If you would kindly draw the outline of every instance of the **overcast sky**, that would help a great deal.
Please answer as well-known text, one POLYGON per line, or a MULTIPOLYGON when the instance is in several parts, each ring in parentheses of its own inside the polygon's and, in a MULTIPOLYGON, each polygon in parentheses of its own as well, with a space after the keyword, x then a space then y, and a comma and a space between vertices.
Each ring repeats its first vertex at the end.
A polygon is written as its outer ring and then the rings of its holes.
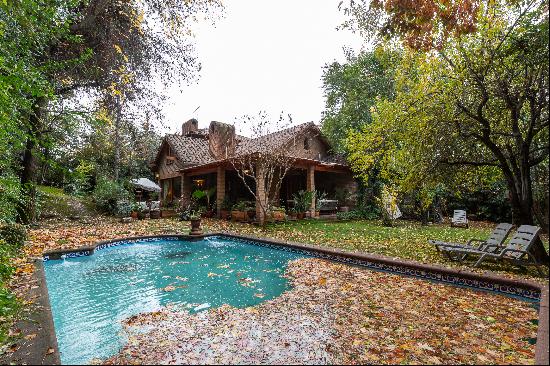
POLYGON ((233 123, 236 117, 244 115, 255 115, 262 109, 277 119, 281 111, 292 114, 294 124, 312 121, 319 123, 324 106, 321 77, 323 65, 334 60, 344 61, 343 47, 350 47, 358 51, 362 43, 360 37, 348 31, 339 31, 335 29, 344 19, 343 13, 338 11, 339 0, 280 0, 276 1, 254 0, 225 0, 225 17, 216 22, 215 26, 203 24, 197 28, 195 42, 198 57, 202 67, 197 83, 189 86, 181 93, 174 88, 170 100, 165 106, 167 132, 178 133, 182 122, 192 118, 198 119, 200 128, 207 127, 211 120, 233 123))

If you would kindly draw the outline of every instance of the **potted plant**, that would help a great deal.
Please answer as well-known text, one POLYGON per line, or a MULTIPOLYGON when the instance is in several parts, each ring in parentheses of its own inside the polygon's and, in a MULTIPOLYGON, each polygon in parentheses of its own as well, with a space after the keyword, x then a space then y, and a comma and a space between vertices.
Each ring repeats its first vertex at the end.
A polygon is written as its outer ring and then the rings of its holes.
POLYGON ((296 219, 297 217, 297 213, 295 208, 293 207, 287 210, 287 211, 291 219, 296 219))
POLYGON ((247 215, 248 221, 253 221, 256 215, 256 211, 255 202, 251 201, 246 201, 246 206, 245 210, 247 215))
POLYGON ((324 192, 316 191, 315 197, 316 195, 315 204, 315 217, 319 217, 320 215, 320 209, 322 205, 322 201, 326 199, 327 195, 326 192, 324 192))
POLYGON ((201 223, 201 212, 202 211, 199 210, 195 211, 191 211, 190 216, 189 214, 190 224, 191 228, 190 235, 200 235, 202 234, 201 223))
POLYGON ((231 212, 231 220, 238 221, 246 221, 247 219, 247 205, 245 201, 241 201, 233 205, 231 212))
POLYGON ((131 211, 130 215, 133 219, 137 219, 138 218, 138 214, 140 211, 140 207, 138 203, 134 202, 131 207, 131 211))
POLYGON ((213 187, 212 188, 203 190, 195 190, 192 195, 192 198, 198 201, 205 199, 206 201, 206 208, 203 212, 203 217, 213 217, 214 215, 214 207, 211 203, 211 200, 217 188, 213 187))
POLYGON ((286 217, 285 216, 285 210, 284 208, 276 207, 272 207, 270 210, 272 219, 276 222, 280 221, 284 221, 286 217))
POLYGON ((308 212, 314 195, 314 191, 307 191, 301 190, 293 195, 295 205, 294 207, 296 211, 298 219, 303 219, 307 210, 308 212))
POLYGON ((172 217, 177 215, 176 206, 176 202, 172 201, 163 200, 162 202, 161 209, 161 217, 165 218, 168 217, 172 217))
POLYGON ((221 204, 220 211, 220 218, 225 220, 229 219, 231 210, 232 209, 232 205, 230 200, 229 197, 225 196, 224 199, 221 204))

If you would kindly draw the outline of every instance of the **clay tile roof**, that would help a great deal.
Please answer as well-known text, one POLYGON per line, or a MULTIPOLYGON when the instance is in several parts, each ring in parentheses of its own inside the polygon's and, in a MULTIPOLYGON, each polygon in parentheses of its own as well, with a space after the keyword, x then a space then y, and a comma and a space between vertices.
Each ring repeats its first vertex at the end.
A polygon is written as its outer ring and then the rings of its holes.
POLYGON ((274 151, 282 147, 293 138, 300 135, 310 128, 319 129, 313 122, 309 122, 288 128, 262 136, 242 141, 237 147, 236 155, 238 155, 264 151, 274 151))
MULTIPOLYGON (((166 135, 165 140, 171 147, 177 158, 177 165, 178 169, 182 169, 216 163, 216 161, 210 153, 209 149, 208 130, 202 129, 191 135, 183 136, 176 134, 170 134, 166 135)), ((312 122, 308 122, 259 137, 253 138, 237 135, 236 155, 250 154, 256 152, 275 151, 283 147, 293 139, 297 137, 311 129, 319 133, 319 137, 324 139, 321 134, 319 128, 312 122)), ((311 160, 326 164, 332 164, 347 165, 345 158, 340 155, 331 155, 318 159, 311 160)))
POLYGON ((167 141, 172 148, 179 162, 184 162, 184 166, 207 164, 214 161, 209 152, 208 140, 203 138, 191 137, 174 134, 169 134, 165 137, 167 141))

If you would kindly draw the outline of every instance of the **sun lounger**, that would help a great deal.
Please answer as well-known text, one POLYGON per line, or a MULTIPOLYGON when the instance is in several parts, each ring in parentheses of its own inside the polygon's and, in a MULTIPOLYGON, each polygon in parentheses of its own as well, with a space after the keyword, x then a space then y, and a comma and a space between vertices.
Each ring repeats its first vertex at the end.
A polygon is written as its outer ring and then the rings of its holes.
POLYGON ((507 261, 519 266, 535 265, 540 272, 539 264, 531 251, 534 244, 538 238, 541 231, 540 227, 528 225, 522 225, 517 230, 508 244, 502 250, 494 251, 494 246, 490 245, 486 245, 480 250, 472 248, 450 247, 440 247, 441 250, 450 256, 455 255, 459 260, 463 260, 470 256, 474 256, 479 257, 474 267, 478 266, 487 259, 491 259, 497 261, 507 261))
POLYGON ((487 240, 475 239, 470 239, 466 244, 447 242, 436 240, 428 240, 429 243, 434 245, 438 251, 443 247, 452 247, 472 249, 482 250, 486 246, 490 246, 489 251, 494 252, 501 250, 504 246, 504 243, 506 239, 511 231, 513 226, 507 223, 499 223, 495 228, 487 240))

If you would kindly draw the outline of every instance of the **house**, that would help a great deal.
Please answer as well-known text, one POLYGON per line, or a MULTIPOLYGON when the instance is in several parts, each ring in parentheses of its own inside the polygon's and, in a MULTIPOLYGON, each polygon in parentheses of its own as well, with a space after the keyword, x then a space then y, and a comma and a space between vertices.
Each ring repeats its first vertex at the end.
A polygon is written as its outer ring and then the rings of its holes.
MULTIPOLYGON (((247 154, 252 154, 258 151, 283 151, 293 157, 292 166, 284 178, 276 195, 278 205, 285 206, 292 200, 293 194, 301 190, 305 190, 326 192, 328 198, 334 198, 338 189, 346 189, 353 198, 357 191, 357 184, 349 167, 341 156, 331 154, 329 142, 323 137, 318 127, 312 121, 255 138, 249 138, 235 134, 234 126, 220 122, 212 121, 208 129, 198 129, 198 120, 192 119, 182 124, 181 134, 168 134, 164 138, 152 166, 161 188, 161 201, 165 204, 180 200, 186 203, 197 188, 202 190, 215 187, 215 199, 218 215, 224 199, 234 203, 243 200, 253 200, 253 196, 238 175, 230 159, 247 154)), ((316 212, 312 202, 312 213, 316 212)), ((256 204, 257 216, 260 210, 256 204)))

